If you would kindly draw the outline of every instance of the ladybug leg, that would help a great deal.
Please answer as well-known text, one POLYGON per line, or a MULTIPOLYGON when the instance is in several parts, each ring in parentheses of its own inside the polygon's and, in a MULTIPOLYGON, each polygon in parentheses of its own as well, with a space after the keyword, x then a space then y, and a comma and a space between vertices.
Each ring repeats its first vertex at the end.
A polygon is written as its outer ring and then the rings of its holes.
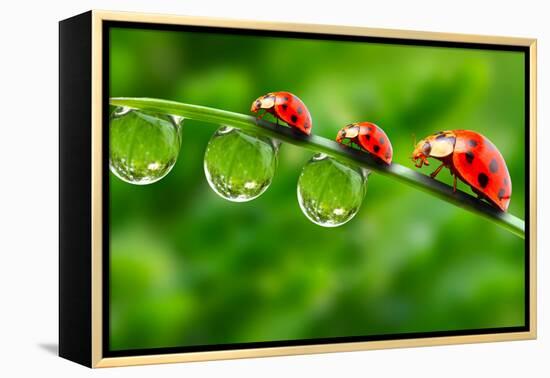
POLYGON ((457 176, 455 175, 452 177, 454 178, 453 183, 453 193, 455 193, 457 188, 457 176))
MULTIPOLYGON (((262 113, 258 112, 258 114, 256 118, 256 121, 262 120, 266 115, 270 113, 267 109, 262 109, 263 111, 262 113)), ((279 125, 278 120, 278 118, 276 118, 277 125, 279 125)))
POLYGON ((435 171, 430 174, 431 179, 432 178, 435 178, 439 173, 445 165, 445 163, 442 163, 435 171))

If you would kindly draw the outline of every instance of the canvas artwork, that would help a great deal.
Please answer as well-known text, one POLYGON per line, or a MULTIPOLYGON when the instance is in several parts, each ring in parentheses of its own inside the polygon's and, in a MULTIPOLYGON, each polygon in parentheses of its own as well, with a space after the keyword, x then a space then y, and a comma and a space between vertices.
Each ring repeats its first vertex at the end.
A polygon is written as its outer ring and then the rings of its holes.
POLYGON ((197 355, 203 352, 243 351, 243 357, 268 348, 278 354, 337 350, 401 341, 408 345, 439 337, 444 344, 464 336, 525 338, 533 335, 531 251, 532 209, 532 87, 529 48, 523 45, 422 38, 400 38, 277 28, 149 22, 108 17, 102 22, 101 65, 101 229, 101 357, 113 359, 137 356, 197 355))

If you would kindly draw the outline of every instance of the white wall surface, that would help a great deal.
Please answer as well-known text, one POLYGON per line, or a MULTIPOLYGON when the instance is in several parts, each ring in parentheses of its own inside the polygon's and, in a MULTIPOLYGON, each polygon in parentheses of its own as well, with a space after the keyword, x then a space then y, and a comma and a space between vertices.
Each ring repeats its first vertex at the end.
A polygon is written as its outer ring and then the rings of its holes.
POLYGON ((386 0, 373 2, 344 0, 306 3, 295 0, 255 1, 234 0, 226 1, 115 0, 91 1, 75 0, 66 2, 7 0, 1 2, 0 41, 0 308, 0 377, 34 376, 81 377, 94 375, 100 377, 187 377, 191 376, 258 377, 332 376, 336 375, 363 376, 476 377, 480 376, 517 377, 548 377, 550 373, 549 286, 548 232, 550 228, 549 181, 548 173, 550 136, 548 127, 550 114, 550 32, 548 2, 544 1, 407 1, 386 0), (93 8, 290 22, 335 24, 464 33, 538 37, 538 105, 539 182, 538 297, 539 337, 537 341, 527 341, 359 352, 109 369, 92 371, 54 356, 57 340, 58 156, 58 26, 57 21, 93 8))

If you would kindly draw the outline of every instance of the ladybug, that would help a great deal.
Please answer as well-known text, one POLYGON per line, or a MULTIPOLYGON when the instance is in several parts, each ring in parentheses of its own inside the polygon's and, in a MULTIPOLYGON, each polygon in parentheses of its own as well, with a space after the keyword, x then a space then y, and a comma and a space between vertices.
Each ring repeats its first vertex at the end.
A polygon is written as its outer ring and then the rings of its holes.
POLYGON ((300 98, 289 92, 272 92, 260 97, 253 102, 251 108, 251 112, 256 113, 263 109, 265 113, 257 115, 259 120, 267 113, 271 113, 278 121, 279 119, 286 123, 291 127, 294 128, 307 135, 311 134, 312 122, 312 118, 307 108, 300 98))
POLYGON ((373 123, 367 122, 351 123, 340 130, 337 135, 336 140, 340 144, 353 146, 368 152, 378 159, 386 164, 391 164, 393 151, 391 143, 385 132, 378 126, 373 123))
POLYGON ((449 131, 441 131, 425 138, 416 145, 412 157, 416 167, 420 168, 424 164, 429 166, 428 157, 434 158, 443 162, 430 176, 434 179, 443 167, 449 168, 454 178, 453 191, 456 191, 457 177, 471 187, 473 192, 477 194, 478 198, 485 199, 491 204, 503 211, 507 211, 512 193, 512 184, 506 163, 500 152, 488 138, 474 131, 464 130, 453 130, 449 131))

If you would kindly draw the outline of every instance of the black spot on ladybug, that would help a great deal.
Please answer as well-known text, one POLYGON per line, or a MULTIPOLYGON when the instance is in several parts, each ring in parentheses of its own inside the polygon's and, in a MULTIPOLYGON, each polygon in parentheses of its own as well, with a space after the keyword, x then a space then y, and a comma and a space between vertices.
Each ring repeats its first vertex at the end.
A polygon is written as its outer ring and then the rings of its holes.
POLYGON ((291 121, 294 123, 296 123, 298 119, 298 118, 294 113, 291 117, 291 121))
POLYGON ((287 104, 283 104, 282 107, 283 110, 286 111, 288 106, 287 104))
POLYGON ((475 156, 473 152, 471 151, 467 151, 465 155, 466 159, 469 164, 472 164, 473 161, 475 156))
POLYGON ((374 131, 374 127, 371 125, 369 125, 368 128, 370 131, 374 131))
POLYGON ((505 195, 506 192, 504 188, 500 188, 498 194, 499 199, 502 199, 505 195))
POLYGON ((373 148, 375 152, 379 152, 380 148, 380 146, 378 145, 374 145, 373 148))
POLYGON ((370 141, 371 137, 370 134, 368 134, 364 137, 366 137, 366 139, 370 141))
POLYGON ((491 173, 495 173, 497 172, 499 167, 497 161, 493 158, 490 163, 489 166, 489 170, 490 168, 491 173))
POLYGON ((503 181, 504 185, 506 186, 510 185, 509 184, 508 178, 504 178, 503 181))
POLYGON ((304 113, 303 112, 303 111, 302 107, 298 107, 297 109, 297 113, 300 114, 304 113))
POLYGON ((472 139, 471 138, 468 142, 471 147, 476 147, 478 143, 476 143, 478 142, 472 139))
POLYGON ((380 137, 379 140, 380 144, 383 145, 385 144, 385 139, 382 137, 380 137))
POLYGON ((478 176, 478 181, 482 188, 484 188, 488 185, 489 179, 489 177, 484 173, 480 173, 478 176))
POLYGON ((285 96, 284 99, 287 103, 289 101, 289 97, 285 96))

